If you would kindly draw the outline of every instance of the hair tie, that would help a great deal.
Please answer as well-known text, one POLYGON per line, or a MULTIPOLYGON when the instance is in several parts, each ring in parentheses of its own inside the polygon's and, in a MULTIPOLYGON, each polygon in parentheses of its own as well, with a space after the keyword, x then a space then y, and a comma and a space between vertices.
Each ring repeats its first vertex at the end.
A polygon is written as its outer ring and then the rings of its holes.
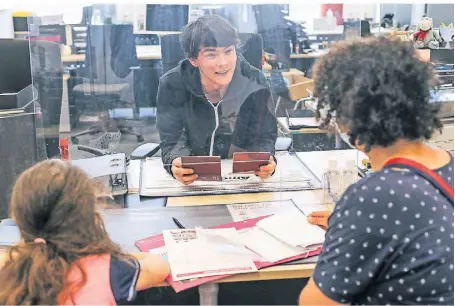
POLYGON ((35 238, 33 241, 33 243, 38 244, 43 243, 41 244, 46 244, 46 241, 42 238, 35 238))

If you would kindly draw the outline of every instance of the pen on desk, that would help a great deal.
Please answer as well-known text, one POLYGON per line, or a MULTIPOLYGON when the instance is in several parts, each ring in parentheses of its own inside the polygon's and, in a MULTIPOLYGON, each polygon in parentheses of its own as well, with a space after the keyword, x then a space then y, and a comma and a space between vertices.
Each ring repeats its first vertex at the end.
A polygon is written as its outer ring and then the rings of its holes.
POLYGON ((178 228, 182 229, 186 229, 185 228, 179 221, 179 220, 174 217, 172 217, 172 218, 174 222, 178 227, 178 228))

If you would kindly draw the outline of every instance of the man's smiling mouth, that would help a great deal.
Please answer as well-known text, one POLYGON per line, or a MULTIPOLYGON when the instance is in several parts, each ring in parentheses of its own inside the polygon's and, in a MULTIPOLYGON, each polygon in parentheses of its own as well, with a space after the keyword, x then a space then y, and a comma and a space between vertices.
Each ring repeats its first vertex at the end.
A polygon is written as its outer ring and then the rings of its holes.
POLYGON ((230 70, 230 69, 223 72, 215 72, 215 74, 222 75, 223 75, 227 74, 230 70))

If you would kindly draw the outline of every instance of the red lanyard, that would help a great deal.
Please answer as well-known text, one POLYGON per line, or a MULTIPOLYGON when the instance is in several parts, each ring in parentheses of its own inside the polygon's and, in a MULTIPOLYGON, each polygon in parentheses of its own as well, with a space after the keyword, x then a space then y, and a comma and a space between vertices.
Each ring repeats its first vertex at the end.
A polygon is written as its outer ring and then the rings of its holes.
POLYGON ((415 172, 425 178, 443 193, 453 205, 454 201, 454 189, 440 176, 434 171, 419 163, 409 159, 403 158, 392 158, 386 162, 385 167, 390 168, 396 167, 397 168, 405 168, 414 172, 415 172))

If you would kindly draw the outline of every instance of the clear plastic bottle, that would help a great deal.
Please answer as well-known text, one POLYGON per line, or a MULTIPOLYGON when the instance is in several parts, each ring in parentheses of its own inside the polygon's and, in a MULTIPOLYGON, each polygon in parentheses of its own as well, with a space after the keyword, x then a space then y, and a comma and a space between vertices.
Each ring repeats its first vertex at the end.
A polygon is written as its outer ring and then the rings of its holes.
POLYGON ((341 188, 340 193, 344 192, 348 187, 356 182, 358 178, 358 171, 357 166, 355 160, 347 160, 344 167, 341 172, 341 188))
POLYGON ((337 162, 336 160, 328 160, 328 166, 325 171, 322 178, 323 184, 324 200, 325 204, 328 204, 336 202, 338 200, 340 191, 340 173, 337 162))

